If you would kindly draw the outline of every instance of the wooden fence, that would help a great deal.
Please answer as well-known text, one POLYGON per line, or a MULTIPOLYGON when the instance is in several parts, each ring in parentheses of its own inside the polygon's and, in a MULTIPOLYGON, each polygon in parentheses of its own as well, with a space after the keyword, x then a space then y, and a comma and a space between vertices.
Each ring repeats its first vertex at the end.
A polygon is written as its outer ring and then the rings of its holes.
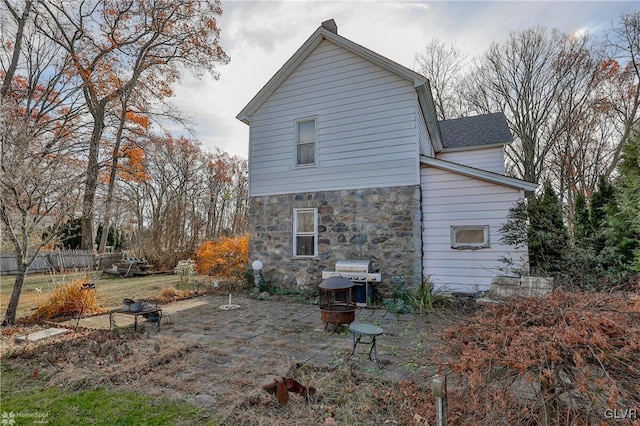
MULTIPOLYGON (((27 273, 43 273, 53 270, 57 271, 91 269, 90 270, 96 269, 101 270, 123 257, 121 253, 107 253, 99 255, 94 254, 93 250, 57 250, 55 251, 41 251, 36 257, 34 261, 28 269, 27 273)), ((17 273, 17 257, 15 253, 0 253, 0 275, 9 275, 17 273)))

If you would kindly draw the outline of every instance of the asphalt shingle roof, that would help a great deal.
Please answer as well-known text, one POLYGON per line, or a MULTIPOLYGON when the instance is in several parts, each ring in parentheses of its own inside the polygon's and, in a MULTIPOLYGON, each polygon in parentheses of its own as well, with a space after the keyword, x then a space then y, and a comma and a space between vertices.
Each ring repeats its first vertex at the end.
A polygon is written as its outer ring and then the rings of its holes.
POLYGON ((501 112, 488 114, 448 120, 444 120, 439 122, 443 145, 445 149, 466 148, 481 147, 485 145, 506 144, 513 141, 513 137, 509 129, 505 115, 501 112))

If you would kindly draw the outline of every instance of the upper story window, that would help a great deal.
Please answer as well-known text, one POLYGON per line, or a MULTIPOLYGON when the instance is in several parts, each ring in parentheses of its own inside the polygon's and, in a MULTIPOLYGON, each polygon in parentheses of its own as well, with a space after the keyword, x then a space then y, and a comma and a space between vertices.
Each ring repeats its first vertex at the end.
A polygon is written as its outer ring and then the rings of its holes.
POLYGON ((489 225, 473 225, 471 226, 451 226, 451 247, 455 249, 470 249, 472 250, 490 247, 489 234, 489 225))
POLYGON ((302 209, 294 209, 293 225, 294 227, 294 237, 293 241, 294 251, 294 257, 298 258, 303 257, 317 257, 317 239, 318 234, 317 217, 317 208, 304 208, 302 209))
POLYGON ((296 121, 296 167, 316 165, 317 145, 316 118, 312 119, 307 119, 296 121))

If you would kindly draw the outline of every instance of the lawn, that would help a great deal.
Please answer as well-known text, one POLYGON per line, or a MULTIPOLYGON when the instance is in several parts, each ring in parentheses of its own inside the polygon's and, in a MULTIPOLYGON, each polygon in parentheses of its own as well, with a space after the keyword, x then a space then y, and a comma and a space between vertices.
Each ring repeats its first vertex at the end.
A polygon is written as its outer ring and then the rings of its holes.
POLYGON ((151 398, 141 393, 112 388, 100 387, 95 389, 71 391, 57 387, 49 387, 46 382, 35 375, 25 378, 24 373, 19 370, 2 366, 1 374, 2 380, 1 400, 2 404, 2 424, 16 424, 39 423, 60 425, 81 424, 138 425, 186 425, 196 423, 206 425, 214 424, 203 411, 186 402, 169 400, 162 398, 151 398))
MULTIPOLYGON (((99 305, 107 309, 120 307, 124 298, 135 299, 150 298, 156 296, 164 287, 178 286, 179 278, 172 274, 155 275, 127 278, 116 277, 97 272, 77 272, 79 273, 55 274, 36 274, 28 275, 25 281, 18 306, 17 318, 27 317, 37 308, 39 304, 45 301, 57 286, 70 283, 76 278, 89 275, 91 280, 96 286, 96 294, 99 305)), ((2 275, 0 279, 0 315, 4 317, 14 284, 14 276, 2 275)))

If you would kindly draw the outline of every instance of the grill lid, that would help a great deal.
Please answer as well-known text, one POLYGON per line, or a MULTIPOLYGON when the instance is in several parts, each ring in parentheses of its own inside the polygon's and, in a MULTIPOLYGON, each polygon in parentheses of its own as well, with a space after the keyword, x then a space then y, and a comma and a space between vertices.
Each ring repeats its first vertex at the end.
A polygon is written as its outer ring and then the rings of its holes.
POLYGON ((335 267, 336 272, 356 272, 365 273, 372 272, 372 262, 369 260, 340 260, 336 262, 335 267))

